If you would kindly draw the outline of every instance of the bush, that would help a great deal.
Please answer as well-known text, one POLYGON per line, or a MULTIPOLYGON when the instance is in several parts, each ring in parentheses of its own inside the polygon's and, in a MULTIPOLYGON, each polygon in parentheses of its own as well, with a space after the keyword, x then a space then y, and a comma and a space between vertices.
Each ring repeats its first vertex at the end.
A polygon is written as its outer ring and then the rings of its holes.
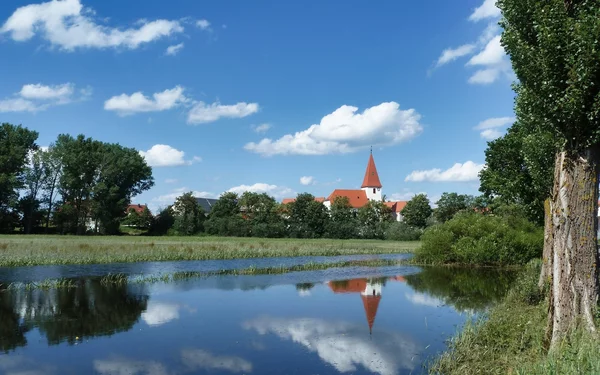
POLYGON ((471 212, 464 212, 458 214, 453 218, 445 223, 436 225, 426 230, 421 238, 422 246, 416 253, 416 260, 421 262, 439 264, 448 264, 453 263, 479 265, 507 265, 526 264, 529 260, 541 256, 543 244, 543 229, 527 220, 522 216, 513 214, 502 216, 485 215, 471 212))
POLYGON ((403 241, 416 241, 420 239, 423 232, 422 230, 412 227, 402 222, 394 222, 389 224, 385 231, 384 236, 386 240, 403 241))

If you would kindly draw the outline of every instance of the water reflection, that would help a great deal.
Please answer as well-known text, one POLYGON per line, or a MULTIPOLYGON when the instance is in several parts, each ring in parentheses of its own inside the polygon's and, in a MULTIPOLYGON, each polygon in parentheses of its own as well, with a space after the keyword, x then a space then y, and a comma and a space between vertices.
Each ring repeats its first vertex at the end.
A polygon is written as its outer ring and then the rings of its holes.
POLYGON ((389 268, 356 271, 359 276, 338 280, 339 270, 328 273, 302 273, 256 277, 229 277, 185 280, 171 284, 101 284, 98 279, 75 279, 77 288, 45 290, 15 289, 0 291, 0 349, 10 355, 0 355, 0 373, 63 374, 94 373, 104 375, 142 374, 147 375, 212 374, 260 374, 303 373, 336 374, 345 373, 391 375, 420 372, 424 359, 442 350, 446 340, 466 319, 462 311, 478 312, 501 298, 514 276, 489 270, 425 269, 416 275, 413 268, 398 276, 389 276, 389 268), (372 277, 362 277, 369 271, 372 277))

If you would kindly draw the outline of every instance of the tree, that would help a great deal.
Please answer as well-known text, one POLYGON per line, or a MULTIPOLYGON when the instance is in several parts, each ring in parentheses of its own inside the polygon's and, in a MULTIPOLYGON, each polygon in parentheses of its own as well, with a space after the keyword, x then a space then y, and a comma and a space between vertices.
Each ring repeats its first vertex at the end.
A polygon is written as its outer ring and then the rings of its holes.
POLYGON ((411 226, 419 228, 426 228, 428 218, 431 216, 433 211, 430 205, 429 200, 426 194, 418 194, 413 197, 406 205, 402 211, 402 215, 405 223, 411 226))
POLYGON ((9 232, 13 230, 17 216, 15 210, 19 196, 18 190, 23 187, 23 175, 27 162, 27 157, 31 151, 37 149, 36 141, 38 136, 37 132, 29 130, 21 126, 17 126, 7 123, 3 123, 0 127, 0 232, 9 232))
POLYGON ((239 199, 238 195, 233 192, 227 192, 222 194, 212 208, 208 219, 204 225, 207 233, 214 235, 229 236, 248 236, 250 231, 248 222, 243 219, 240 212, 239 199))
POLYGON ((328 225, 329 217, 329 212, 323 203, 316 201, 314 196, 308 193, 299 194, 294 202, 288 204, 289 218, 289 226, 290 236, 296 238, 319 238, 323 236, 328 225))
POLYGON ((193 235, 202 231, 204 222, 206 217, 202 208, 195 197, 194 197, 192 192, 188 192, 177 198, 173 206, 174 218, 175 216, 174 228, 180 235, 193 235))
POLYGON ((514 87, 516 92, 515 109, 517 120, 535 125, 535 136, 550 133, 557 142, 553 191, 548 207, 553 219, 547 222, 551 227, 550 235, 551 254, 544 260, 546 264, 553 262, 547 269, 551 286, 548 326, 549 348, 555 348, 559 342, 578 326, 587 331, 595 332, 594 315, 598 298, 598 261, 597 240, 598 178, 600 155, 600 56, 598 44, 600 37, 600 0, 499 0, 498 4, 504 16, 500 24, 503 28, 502 43, 512 62, 513 69, 519 81, 514 87))
POLYGON ((459 194, 455 193, 447 193, 445 192, 437 202, 437 207, 434 211, 434 217, 440 222, 445 222, 451 219, 455 214, 472 206, 473 198, 472 196, 459 194))
POLYGON ((40 202, 38 198, 40 192, 44 186, 46 177, 43 163, 44 157, 44 151, 40 149, 30 152, 29 164, 25 169, 23 175, 23 179, 25 190, 25 194, 20 201, 21 211, 23 214, 23 219, 22 221, 25 234, 30 234, 35 221, 36 226, 38 224, 42 216, 39 214, 40 202))
POLYGON ((388 225, 393 219, 391 209, 382 202, 372 201, 371 200, 358 210, 358 221, 360 228, 359 232, 362 238, 377 239, 383 239, 388 225))
POLYGON ((45 227, 47 233, 49 226, 50 220, 55 201, 58 194, 59 187, 59 183, 62 173, 62 158, 59 152, 53 144, 51 144, 46 152, 42 153, 42 163, 45 177, 44 179, 42 201, 45 205, 46 209, 45 227))
POLYGON ((172 205, 160 210, 152 222, 150 228, 150 234, 155 235, 164 235, 168 234, 169 230, 173 227, 175 220, 172 205))
POLYGON ((330 218, 327 231, 328 235, 333 238, 346 239, 355 238, 357 235, 358 223, 357 216, 349 201, 348 197, 342 196, 337 196, 331 204, 330 213, 330 218))
POLYGON ((283 237, 285 233, 285 227, 281 216, 279 213, 279 206, 275 199, 264 193, 244 192, 239 200, 239 204, 242 216, 248 229, 248 235, 259 237, 283 237))

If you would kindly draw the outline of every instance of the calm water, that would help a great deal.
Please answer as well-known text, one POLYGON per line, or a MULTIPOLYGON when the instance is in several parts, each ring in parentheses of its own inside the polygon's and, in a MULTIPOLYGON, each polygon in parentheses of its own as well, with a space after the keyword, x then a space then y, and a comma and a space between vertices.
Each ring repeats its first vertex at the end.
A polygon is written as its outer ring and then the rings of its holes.
POLYGON ((295 273, 283 275, 211 277, 166 284, 134 284, 119 286, 104 286, 94 277, 80 278, 78 288, 45 291, 20 289, 0 291, 0 374, 43 374, 163 375, 186 374, 397 374, 422 373, 424 361, 444 349, 444 342, 470 317, 479 313, 502 297, 513 278, 512 274, 489 271, 475 271, 406 267, 364 268, 357 267, 350 269, 295 273))

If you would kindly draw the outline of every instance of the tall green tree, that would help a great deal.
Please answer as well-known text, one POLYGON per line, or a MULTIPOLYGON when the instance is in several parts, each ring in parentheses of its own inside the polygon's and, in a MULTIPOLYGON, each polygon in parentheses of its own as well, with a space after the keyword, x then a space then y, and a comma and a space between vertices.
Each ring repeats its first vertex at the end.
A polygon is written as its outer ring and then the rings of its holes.
POLYGON ((577 326, 595 332, 594 316, 598 299, 598 263, 597 238, 598 180, 600 151, 600 0, 499 0, 498 5, 502 12, 502 44, 510 56, 514 71, 519 81, 514 87, 516 92, 515 109, 517 120, 535 124, 538 134, 550 133, 557 143, 553 190, 549 209, 553 218, 547 224, 552 226, 551 234, 552 254, 545 259, 546 264, 553 262, 548 268, 551 287, 548 327, 550 347, 553 348, 577 326))
POLYGON ((244 192, 239 200, 239 204, 242 215, 246 225, 249 229, 248 235, 258 237, 282 237, 285 233, 285 228, 282 217, 279 213, 279 205, 274 198, 264 193, 248 192, 244 192))
POLYGON ((0 232, 9 232, 13 230, 17 217, 15 210, 19 196, 19 191, 23 186, 23 173, 26 167, 28 157, 29 153, 37 149, 36 141, 38 136, 37 132, 29 130, 21 126, 17 126, 7 123, 3 123, 0 127, 0 232))
POLYGON ((427 221, 431 216, 433 212, 426 194, 418 194, 413 197, 405 206, 401 213, 403 217, 404 222, 409 225, 413 227, 420 228, 425 228, 427 225, 427 221))
POLYGON ((333 238, 346 239, 355 238, 357 235, 359 226, 357 216, 353 208, 350 204, 348 197, 340 196, 335 198, 331 205, 330 212, 330 218, 327 231, 328 235, 333 238))
POLYGON ((46 178, 44 163, 44 155, 45 151, 38 149, 30 153, 28 166, 24 169, 23 177, 25 193, 20 201, 22 216, 23 229, 26 234, 31 234, 33 226, 38 224, 41 219, 41 213, 39 212, 40 204, 39 196, 44 186, 46 178))
POLYGON ((474 197, 467 195, 454 193, 450 193, 444 192, 441 197, 436 203, 438 207, 433 212, 435 218, 440 222, 445 222, 449 220, 457 213, 461 211, 471 207, 473 202, 474 197))
POLYGON ((46 213, 45 222, 46 233, 49 227, 51 217, 59 191, 59 184, 62 173, 62 158, 59 152, 56 148, 54 144, 51 144, 46 151, 42 153, 42 164, 44 172, 44 180, 41 200, 45 208, 46 213))
POLYGON ((174 217, 175 219, 174 228, 180 235, 193 235, 203 231, 203 224, 206 218, 204 211, 191 191, 177 198, 173 206, 174 217))
POLYGON ((361 207, 358 211, 357 219, 359 224, 359 233, 360 237, 370 239, 383 239, 388 225, 393 221, 392 213, 391 209, 382 202, 374 201, 370 200, 368 203, 361 207))
POLYGON ((208 219, 205 223, 206 232, 213 235, 232 236, 248 236, 250 229, 248 222, 242 218, 239 203, 239 195, 233 192, 227 192, 222 194, 212 208, 208 219))
POLYGON ((328 210, 323 203, 316 201, 314 196, 308 193, 302 193, 297 195, 296 200, 288 204, 289 220, 289 232, 291 237, 298 238, 319 238, 323 236, 328 225, 329 218, 329 214, 328 210))

